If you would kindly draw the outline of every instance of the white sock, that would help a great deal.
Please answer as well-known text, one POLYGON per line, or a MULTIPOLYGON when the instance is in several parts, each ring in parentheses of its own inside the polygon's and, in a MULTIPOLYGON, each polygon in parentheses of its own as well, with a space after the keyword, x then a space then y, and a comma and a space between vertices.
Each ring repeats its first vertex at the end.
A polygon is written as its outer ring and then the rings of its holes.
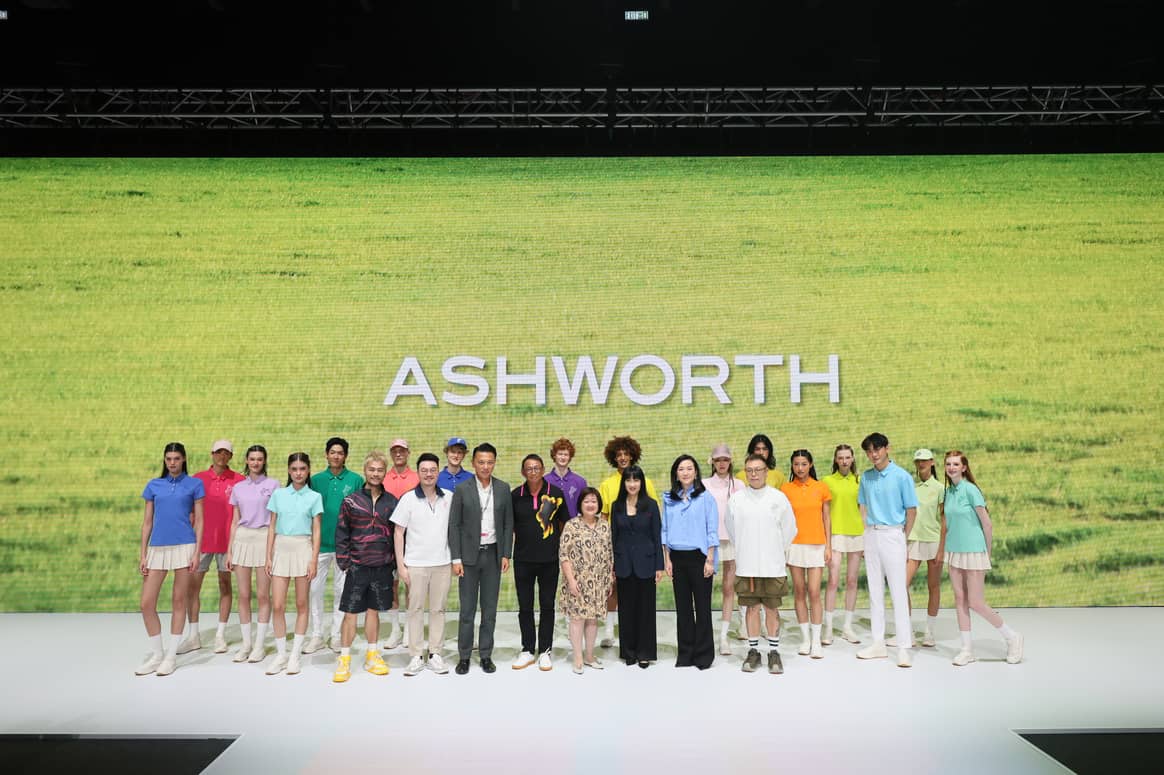
POLYGON ((350 657, 351 649, 350 647, 341 647, 341 656, 350 657))
POLYGON ((260 622, 256 624, 255 639, 255 644, 261 646, 264 644, 267 628, 268 630, 269 623, 265 622, 260 622))
POLYGON ((392 630, 394 631, 398 629, 399 625, 399 613, 400 613, 398 608, 394 608, 389 611, 389 617, 391 622, 392 630))
POLYGON ((285 636, 281 638, 276 635, 274 640, 278 656, 284 656, 286 652, 286 640, 285 636))
POLYGON ((846 610, 844 614, 844 625, 843 625, 845 629, 852 629, 852 619, 855 611, 850 610, 846 610))
POLYGON ((224 637, 225 629, 228 623, 220 621, 217 626, 216 633, 216 637, 224 637))
POLYGON ((799 626, 801 633, 802 641, 808 642, 810 637, 810 625, 807 623, 800 623, 799 626))
POLYGON ((161 657, 163 653, 162 637, 160 633, 157 635, 148 637, 150 652, 156 656, 161 657))
POLYGON ((968 651, 972 649, 972 636, 971 631, 967 630, 965 631, 960 631, 963 650, 968 651))
POLYGON ((935 616, 927 616, 927 620, 926 631, 931 634, 933 633, 936 627, 937 617, 935 616))
POLYGON ((1005 640, 1009 641, 1013 639, 1016 633, 1005 623, 997 628, 999 632, 1004 638, 1005 640))
POLYGON ((615 622, 613 612, 610 612, 607 616, 604 622, 604 638, 613 639, 614 635, 614 626, 615 622))
POLYGON ((720 627, 720 635, 721 639, 726 638, 730 625, 730 620, 721 620, 720 627))
POLYGON ((191 638, 198 635, 198 620, 188 621, 184 630, 184 638, 191 638))
POLYGON ((818 646, 820 645, 821 633, 821 629, 822 625, 816 624, 811 624, 810 627, 812 642, 813 645, 818 646))
POLYGON ((165 658, 171 660, 176 659, 177 651, 182 638, 179 636, 172 637, 169 645, 165 653, 165 658))
POLYGON ((834 612, 830 611, 826 611, 824 614, 824 630, 831 633, 833 630, 833 624, 834 612))
POLYGON ((292 654, 297 656, 301 653, 303 642, 306 636, 302 634, 295 634, 293 639, 292 654))

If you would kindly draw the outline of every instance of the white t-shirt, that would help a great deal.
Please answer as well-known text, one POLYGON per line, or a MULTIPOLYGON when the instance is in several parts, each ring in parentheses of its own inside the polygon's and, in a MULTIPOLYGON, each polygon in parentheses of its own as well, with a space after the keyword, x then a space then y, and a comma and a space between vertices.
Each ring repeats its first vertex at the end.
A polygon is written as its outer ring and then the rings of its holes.
POLYGON ((392 522, 406 528, 404 560, 407 566, 432 567, 449 564, 451 560, 448 538, 449 515, 452 497, 451 493, 443 490, 432 506, 425 497, 417 497, 415 489, 403 494, 391 517, 392 522))

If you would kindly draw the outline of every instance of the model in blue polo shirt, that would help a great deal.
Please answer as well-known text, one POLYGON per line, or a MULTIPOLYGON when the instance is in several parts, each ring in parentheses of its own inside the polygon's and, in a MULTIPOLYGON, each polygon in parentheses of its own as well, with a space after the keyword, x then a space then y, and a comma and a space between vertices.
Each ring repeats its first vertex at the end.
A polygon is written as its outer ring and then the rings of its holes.
POLYGON ((148 483, 142 494, 145 504, 140 546, 139 569, 144 578, 141 599, 141 610, 149 642, 149 654, 135 672, 138 676, 154 673, 160 676, 168 675, 175 670, 177 651, 185 626, 189 575, 198 565, 197 547, 201 542, 204 489, 201 481, 187 475, 186 450, 181 443, 173 442, 165 447, 161 475, 148 483), (163 656, 160 619, 156 608, 161 587, 169 570, 175 571, 172 595, 171 641, 163 656))
POLYGON ((957 618, 962 642, 961 649, 952 662, 957 666, 963 666, 975 661, 972 645, 970 611, 976 612, 998 630, 1007 643, 1006 663, 1015 664, 1021 661, 1023 652, 1023 636, 1006 625, 999 614, 986 603, 984 595, 985 572, 991 568, 990 555, 992 550, 993 528, 982 494, 976 483, 965 454, 958 450, 950 450, 945 455, 946 488, 944 506, 947 529, 945 559, 955 596, 957 618))

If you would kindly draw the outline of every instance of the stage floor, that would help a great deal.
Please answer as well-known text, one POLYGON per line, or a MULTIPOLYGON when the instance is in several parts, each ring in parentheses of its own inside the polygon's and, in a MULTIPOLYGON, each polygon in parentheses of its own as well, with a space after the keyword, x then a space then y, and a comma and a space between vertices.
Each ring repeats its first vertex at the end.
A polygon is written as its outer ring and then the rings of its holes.
MULTIPOLYGON (((1004 663, 1005 644, 981 619, 974 622, 977 663, 958 669, 949 664, 960 643, 952 610, 941 612, 937 648, 915 648, 912 669, 897 668, 892 660, 857 661, 856 646, 837 639, 820 661, 798 656, 799 630, 785 618, 781 649, 786 671, 781 677, 740 672, 746 644, 734 640, 732 657, 719 657, 709 671, 674 668, 674 614, 659 614, 660 662, 646 670, 618 663, 616 650, 605 651, 606 670, 572 674, 566 636, 557 636, 553 671, 509 669, 518 645, 516 614, 499 615, 495 675, 484 675, 475 660, 468 676, 402 675, 408 656, 402 647, 387 655, 393 673, 380 678, 356 669, 347 685, 332 684, 333 652, 305 656, 301 675, 265 676, 265 665, 237 664, 207 648, 178 658, 178 671, 165 678, 132 675, 146 648, 140 616, 127 614, 2 614, 0 680, 10 699, 0 705, 0 732, 8 734, 75 734, 98 736, 238 737, 205 772, 410 772, 459 771, 520 773, 727 772, 747 768, 788 771, 801 765, 815 772, 1059 773, 1069 771, 1020 737, 1018 732, 1164 728, 1164 608, 1002 610, 1007 622, 1025 635, 1025 661, 1016 666, 1004 663)), ((203 644, 213 640, 213 614, 202 619, 203 644)), ((455 640, 449 637, 445 658, 455 664, 455 640)), ((232 646, 240 639, 237 623, 227 630, 232 646)), ((868 621, 862 612, 858 634, 867 636, 868 621)))

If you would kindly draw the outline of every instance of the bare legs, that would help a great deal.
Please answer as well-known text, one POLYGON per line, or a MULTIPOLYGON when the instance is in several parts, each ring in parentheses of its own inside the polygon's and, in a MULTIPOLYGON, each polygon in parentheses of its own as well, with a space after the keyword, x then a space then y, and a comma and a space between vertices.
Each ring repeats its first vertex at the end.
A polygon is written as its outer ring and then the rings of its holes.
MULTIPOLYGON (((144 579, 140 607, 147 635, 153 637, 161 634, 161 622, 156 608, 162 585, 169 571, 164 570, 150 569, 144 579)), ((175 638, 181 638, 185 627, 187 608, 188 580, 189 571, 183 568, 175 570, 172 597, 171 635, 175 638)))

